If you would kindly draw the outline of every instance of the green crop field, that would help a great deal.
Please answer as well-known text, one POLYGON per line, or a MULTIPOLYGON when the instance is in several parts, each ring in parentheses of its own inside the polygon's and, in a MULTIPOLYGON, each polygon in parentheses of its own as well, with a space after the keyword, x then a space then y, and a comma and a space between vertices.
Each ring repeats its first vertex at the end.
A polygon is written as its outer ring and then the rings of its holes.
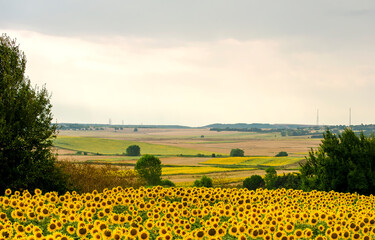
POLYGON ((153 144, 140 142, 120 140, 88 137, 83 137, 59 136, 54 142, 54 146, 60 148, 91 153, 108 154, 120 154, 125 153, 128 146, 136 144, 141 147, 141 154, 168 155, 177 155, 181 154, 186 155, 193 155, 202 154, 211 155, 213 152, 202 151, 186 148, 163 145, 153 144))
POLYGON ((210 159, 204 162, 201 163, 203 164, 216 165, 225 165, 256 166, 282 166, 296 163, 304 159, 300 157, 230 157, 228 158, 216 158, 210 159))

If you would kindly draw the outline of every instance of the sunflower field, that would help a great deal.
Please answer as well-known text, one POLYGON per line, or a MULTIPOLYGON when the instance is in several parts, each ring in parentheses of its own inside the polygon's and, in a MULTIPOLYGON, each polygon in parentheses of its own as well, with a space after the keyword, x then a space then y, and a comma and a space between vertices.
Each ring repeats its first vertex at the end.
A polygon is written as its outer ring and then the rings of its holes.
POLYGON ((283 189, 250 191, 246 189, 228 188, 211 188, 179 187, 165 188, 157 186, 152 188, 141 187, 137 189, 117 187, 83 194, 73 192, 60 195, 54 192, 43 193, 37 189, 32 193, 26 191, 13 193, 8 188, 4 196, 0 196, 0 239, 25 239, 29 240, 44 239, 197 239, 277 239, 285 240, 292 239, 375 239, 375 226, 374 197, 348 193, 290 190, 283 189))

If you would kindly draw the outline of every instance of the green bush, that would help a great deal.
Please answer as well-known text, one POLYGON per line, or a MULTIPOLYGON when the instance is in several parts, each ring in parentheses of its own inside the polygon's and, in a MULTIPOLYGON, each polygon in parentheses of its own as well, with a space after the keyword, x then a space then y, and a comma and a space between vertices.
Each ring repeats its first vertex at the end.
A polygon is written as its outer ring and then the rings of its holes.
POLYGON ((237 149, 232 149, 230 153, 230 156, 233 157, 243 157, 244 155, 244 151, 242 149, 236 148, 237 149))
POLYGON ((140 147, 137 145, 129 145, 131 146, 127 147, 126 151, 126 155, 131 156, 140 156, 140 147))
POLYGON ((301 189, 301 175, 298 173, 287 173, 289 174, 284 174, 281 176, 277 176, 277 179, 275 184, 276 188, 295 189, 301 189))
POLYGON ((203 175, 199 181, 198 179, 194 181, 194 186, 197 187, 205 187, 210 188, 208 187, 213 187, 212 179, 204 175, 204 177, 203 175))
POLYGON ((160 159, 152 155, 147 154, 143 156, 137 161, 134 169, 137 171, 140 176, 146 180, 148 185, 152 186, 157 185, 161 183, 161 174, 162 172, 161 163, 160 159))
POLYGON ((246 178, 243 182, 243 187, 247 188, 249 190, 256 190, 258 188, 263 188, 265 186, 265 182, 263 178, 259 175, 253 175, 250 177, 246 178))
POLYGON ((174 187, 175 185, 171 180, 167 179, 164 179, 162 180, 160 185, 165 186, 174 187))
POLYGON ((279 153, 275 155, 275 157, 279 157, 288 156, 288 153, 284 151, 283 151, 279 152, 279 153))

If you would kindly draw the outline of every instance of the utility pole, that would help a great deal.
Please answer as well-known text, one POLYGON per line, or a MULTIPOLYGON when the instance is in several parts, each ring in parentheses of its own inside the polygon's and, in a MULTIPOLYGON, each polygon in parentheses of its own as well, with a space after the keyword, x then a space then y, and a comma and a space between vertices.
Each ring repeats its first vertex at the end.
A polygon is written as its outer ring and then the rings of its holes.
POLYGON ((351 108, 349 108, 349 128, 351 125, 351 108))
POLYGON ((316 125, 319 126, 319 109, 317 109, 317 120, 316 125))

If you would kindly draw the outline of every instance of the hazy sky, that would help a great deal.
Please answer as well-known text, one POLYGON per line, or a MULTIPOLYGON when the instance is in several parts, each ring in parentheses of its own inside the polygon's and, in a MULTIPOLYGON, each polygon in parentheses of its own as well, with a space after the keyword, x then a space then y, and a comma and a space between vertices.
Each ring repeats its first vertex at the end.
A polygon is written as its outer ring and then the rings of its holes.
POLYGON ((198 126, 213 123, 234 123, 243 122, 316 124, 317 109, 319 109, 320 124, 348 124, 349 112, 351 107, 353 124, 366 124, 375 123, 375 1, 317 0, 260 1, 220 0, 149 0, 125 1, 121 0, 59 1, 0 0, 0 31, 17 40, 27 57, 27 74, 33 84, 40 86, 44 85, 52 95, 53 113, 57 122, 108 123, 110 117, 113 124, 171 124, 198 126))

